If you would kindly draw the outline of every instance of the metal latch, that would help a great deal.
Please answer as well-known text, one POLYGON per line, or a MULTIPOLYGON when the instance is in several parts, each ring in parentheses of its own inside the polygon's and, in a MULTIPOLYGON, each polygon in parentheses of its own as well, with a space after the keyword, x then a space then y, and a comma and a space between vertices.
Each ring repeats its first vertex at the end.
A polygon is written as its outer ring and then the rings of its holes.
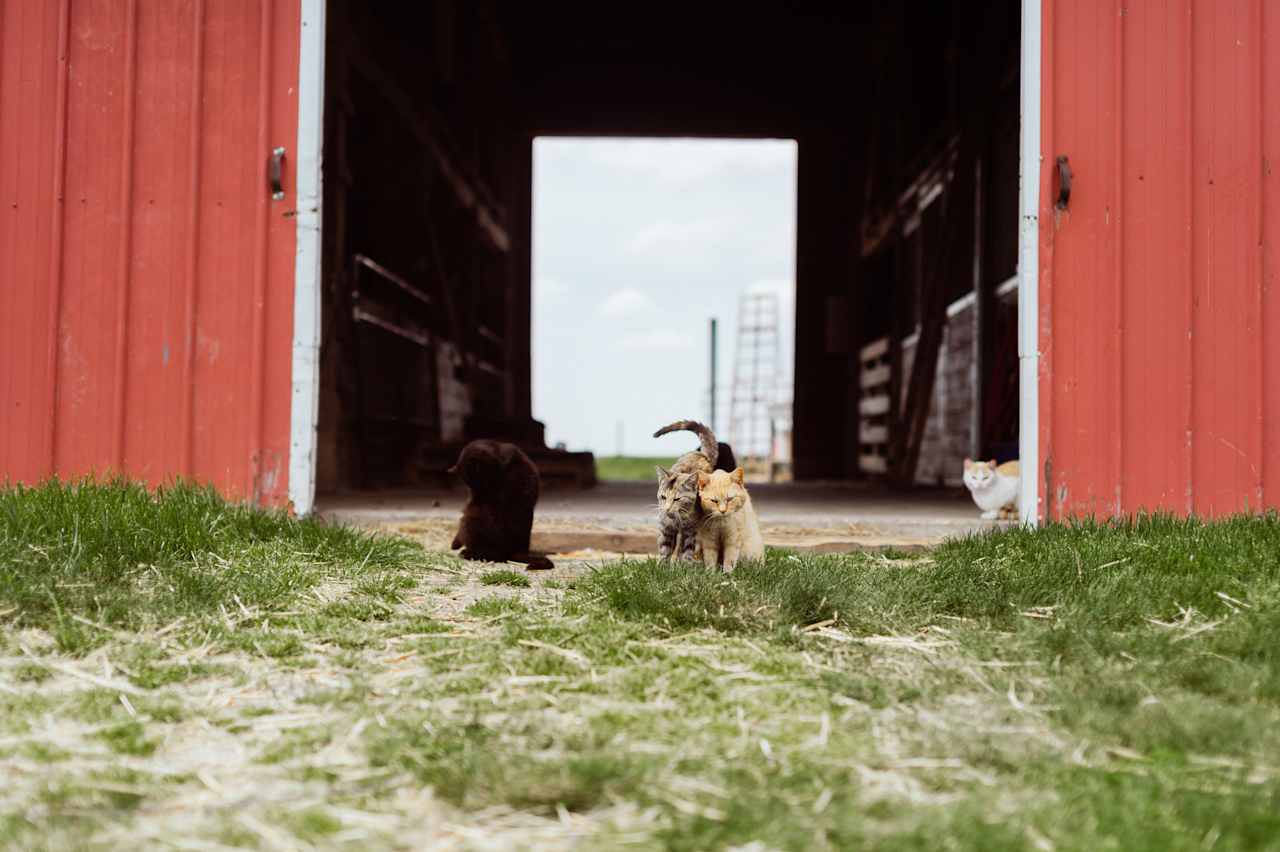
POLYGON ((273 200, 282 200, 286 197, 283 185, 284 163, 287 150, 283 147, 277 147, 272 150, 269 160, 268 169, 269 184, 273 200))
POLYGON ((1072 187, 1072 174, 1067 155, 1059 155, 1056 160, 1059 182, 1059 188, 1057 200, 1055 205, 1058 210, 1064 210, 1068 208, 1072 187))

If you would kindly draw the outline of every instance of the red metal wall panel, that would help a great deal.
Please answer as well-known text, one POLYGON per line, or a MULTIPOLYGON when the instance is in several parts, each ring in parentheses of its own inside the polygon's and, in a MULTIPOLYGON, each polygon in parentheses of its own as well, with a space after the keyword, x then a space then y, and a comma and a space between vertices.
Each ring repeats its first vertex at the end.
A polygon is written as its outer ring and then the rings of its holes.
POLYGON ((1277 189, 1262 154, 1280 144, 1280 67, 1264 48, 1276 45, 1278 11, 1266 10, 1264 0, 1044 0, 1043 29, 1041 224, 1041 441, 1043 494, 1049 517, 1162 510, 1211 516, 1280 504, 1280 417, 1277 306, 1267 266, 1280 236, 1272 217, 1277 189), (1068 210, 1056 210, 1055 158, 1068 155, 1074 179, 1068 210))
POLYGON ((286 168, 286 199, 271 201, 265 176, 268 151, 277 145, 292 149, 296 141, 299 10, 297 0, 0 0, 0 356, 0 477, 18 481, 119 472, 156 483, 178 475, 212 483, 229 495, 280 503, 286 498, 294 273, 293 180, 286 168))
POLYGON ((1263 48, 1262 98, 1263 144, 1262 270, 1263 394, 1263 449, 1262 472, 1264 505, 1280 506, 1280 290, 1280 277, 1276 274, 1280 264, 1280 189, 1277 185, 1280 175, 1280 94, 1280 23, 1280 13, 1264 6, 1260 32, 1263 48))

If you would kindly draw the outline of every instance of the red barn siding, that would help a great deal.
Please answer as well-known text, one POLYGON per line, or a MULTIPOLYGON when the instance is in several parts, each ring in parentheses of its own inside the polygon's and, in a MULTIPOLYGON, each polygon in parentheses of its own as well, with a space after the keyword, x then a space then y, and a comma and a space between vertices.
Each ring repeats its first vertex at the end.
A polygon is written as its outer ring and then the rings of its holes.
POLYGON ((1280 60, 1280 14, 1261 0, 1044 0, 1043 34, 1040 301, 1042 494, 1050 516, 1127 513, 1157 509, 1210 516, 1280 504, 1280 305, 1274 292, 1277 182, 1269 164, 1280 157, 1280 60), (1075 179, 1068 211, 1056 211, 1055 157, 1067 154, 1075 179))
POLYGON ((299 11, 296 0, 0 0, 0 377, 0 477, 31 482, 47 476, 118 472, 157 483, 178 474, 214 484, 229 495, 282 503, 286 494, 294 269, 293 180, 286 167, 286 200, 271 202, 264 172, 270 147, 296 145, 299 11))
POLYGON ((1263 66, 1261 83, 1263 168, 1262 183, 1262 288, 1263 440, 1262 477, 1264 506, 1280 506, 1280 289, 1280 189, 1277 185, 1280 167, 1280 50, 1280 12, 1264 9, 1259 34, 1264 48, 1261 52, 1263 66))

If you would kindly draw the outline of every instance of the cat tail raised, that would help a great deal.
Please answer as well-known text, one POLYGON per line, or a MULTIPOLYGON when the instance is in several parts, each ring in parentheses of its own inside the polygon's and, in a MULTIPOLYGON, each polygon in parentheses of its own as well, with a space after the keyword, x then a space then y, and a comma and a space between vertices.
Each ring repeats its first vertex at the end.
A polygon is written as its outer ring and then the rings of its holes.
POLYGON ((701 445, 700 450, 714 468, 718 458, 718 442, 712 430, 704 424, 690 420, 681 420, 670 424, 656 431, 652 437, 656 438, 675 431, 689 431, 698 435, 701 445))

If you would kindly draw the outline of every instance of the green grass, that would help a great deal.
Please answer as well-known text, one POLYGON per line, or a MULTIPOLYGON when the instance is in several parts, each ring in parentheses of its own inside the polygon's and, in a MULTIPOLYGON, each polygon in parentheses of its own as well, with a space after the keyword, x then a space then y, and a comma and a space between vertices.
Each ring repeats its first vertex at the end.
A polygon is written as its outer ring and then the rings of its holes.
POLYGON ((488 572, 480 576, 479 581, 482 585, 501 585, 520 588, 528 588, 531 584, 527 576, 523 573, 505 569, 501 569, 488 572))
POLYGON ((66 484, 51 482, 33 488, 19 487, 0 490, 0 614, 0 623, 50 630, 65 650, 85 650, 105 640, 113 629, 136 630, 169 622, 255 608, 279 609, 327 577, 342 575, 385 584, 389 575, 422 559, 420 548, 411 542, 288 517, 285 513, 226 503, 210 489, 180 485, 150 493, 142 486, 88 482, 66 484))
POLYGON ((519 613, 527 611, 527 606, 518 599, 510 597, 495 596, 475 600, 465 610, 468 615, 481 618, 487 618, 496 617, 512 613, 519 613))
POLYGON ((668 467, 676 461, 676 457, 598 456, 596 456, 596 470, 597 478, 603 481, 652 481, 656 483, 655 466, 668 467))
POLYGON ((355 842, 367 849, 429 844, 419 827, 454 824, 495 846, 554 845, 680 849, 1280 849, 1280 518, 1239 518, 1211 524, 1163 518, 1000 532, 946 543, 924 557, 802 556, 778 551, 727 576, 695 566, 641 561, 611 563, 547 590, 516 571, 450 562, 448 583, 419 583, 414 571, 431 560, 410 544, 229 506, 201 491, 46 488, 1 494, 0 761, 11 763, 0 847, 97 848, 130 836, 142 847, 176 839, 249 847, 355 842), (68 621, 92 641, 64 642, 68 621), (241 577, 242 559, 267 577, 241 577))
POLYGON ((150 756, 155 750, 157 745, 155 741, 147 737, 145 727, 136 720, 119 724, 101 731, 99 735, 101 739, 107 743, 111 749, 120 754, 132 756, 150 756))
MULTIPOLYGON (((807 557, 771 552, 763 564, 744 564, 729 578, 679 564, 629 563, 604 569, 579 582, 568 604, 575 613, 599 612, 675 635, 697 631, 807 647, 803 626, 824 622, 848 636, 884 636, 953 646, 956 666, 997 695, 1007 687, 1010 705, 1023 701, 1040 705, 1051 736, 1114 747, 1129 757, 1119 766, 1064 765, 1002 754, 985 738, 958 736, 950 749, 1016 788, 1039 789, 1070 802, 1069 812, 1092 815, 1077 827, 1048 807, 1028 805, 1013 822, 1020 830, 988 825, 979 807, 918 825, 885 847, 924 848, 944 842, 956 848, 1022 847, 1029 832, 1077 848, 1189 848, 1208 837, 1219 848, 1275 848, 1280 836, 1280 786, 1275 779, 1280 756, 1280 524, 1274 516, 1213 523, 1149 517, 1125 524, 1086 524, 997 533, 946 543, 925 560, 902 562, 866 557, 807 557)), ((934 702, 964 682, 935 664, 903 683, 854 671, 828 671, 821 676, 828 693, 874 707, 934 702)), ((868 842, 862 829, 850 826, 845 842, 868 842)))
POLYGON ((1191 607, 1210 618, 1233 612, 1230 596, 1258 596, 1268 605, 1280 588, 1280 521, 1275 518, 1238 518, 1213 524, 1156 517, 1125 524, 1050 526, 1042 530, 1018 529, 946 542, 922 562, 870 557, 807 557, 771 550, 764 563, 744 563, 729 577, 679 563, 631 562, 595 573, 578 584, 581 595, 606 602, 610 609, 626 617, 657 621, 678 628, 705 626, 732 632, 804 625, 831 617, 859 633, 912 631, 946 618, 982 619, 990 629, 1008 630, 1026 623, 1025 611, 1041 608, 1052 612, 1054 624, 1089 633, 1143 625, 1149 617, 1175 618, 1181 607, 1191 607))

